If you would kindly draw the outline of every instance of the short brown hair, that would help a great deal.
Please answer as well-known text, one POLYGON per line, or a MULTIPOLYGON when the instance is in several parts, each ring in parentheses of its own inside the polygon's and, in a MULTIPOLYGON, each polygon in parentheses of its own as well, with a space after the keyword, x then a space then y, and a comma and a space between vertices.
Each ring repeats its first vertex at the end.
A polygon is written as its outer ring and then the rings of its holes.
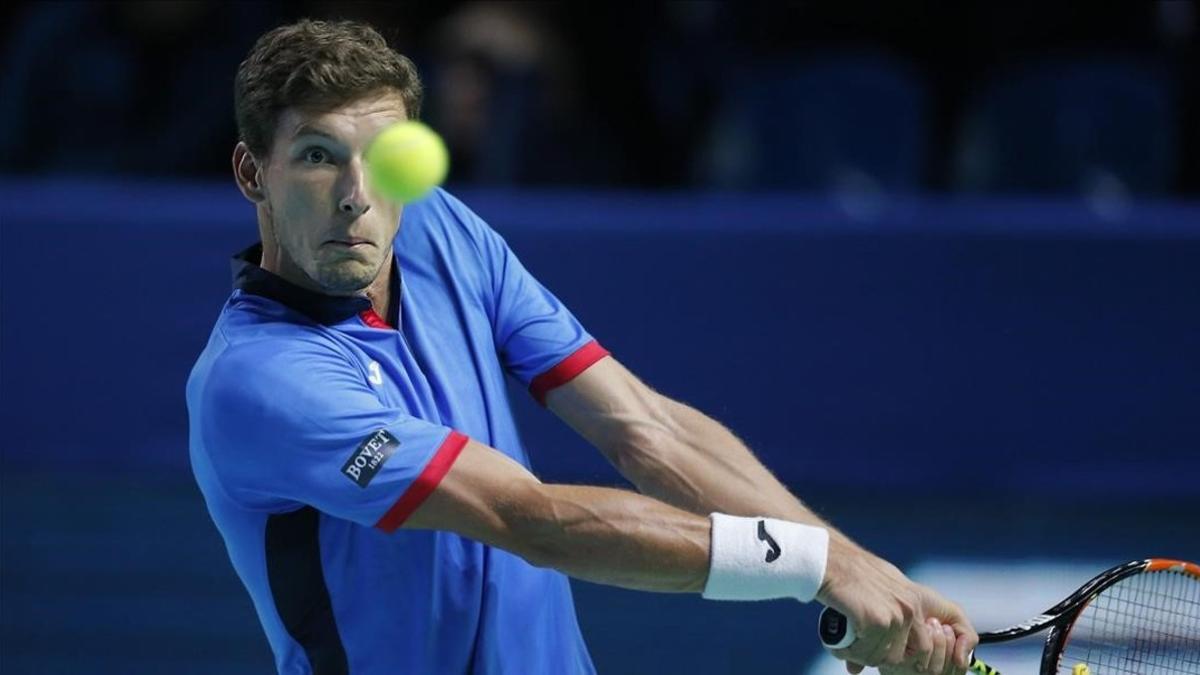
POLYGON ((270 151, 280 113, 289 107, 330 108, 388 90, 394 90, 402 98, 408 119, 418 118, 422 95, 422 84, 411 60, 390 48, 381 34, 368 24, 355 21, 325 21, 305 19, 270 30, 260 37, 238 69, 235 86, 235 109, 239 135, 256 157, 265 158, 270 151))

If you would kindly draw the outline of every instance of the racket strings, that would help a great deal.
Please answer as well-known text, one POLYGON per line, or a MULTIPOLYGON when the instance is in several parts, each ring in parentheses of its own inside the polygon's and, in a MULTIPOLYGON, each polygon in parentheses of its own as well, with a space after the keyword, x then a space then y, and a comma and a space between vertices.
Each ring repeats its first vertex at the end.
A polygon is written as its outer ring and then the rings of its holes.
POLYGON ((1156 571, 1137 574, 1116 583, 1092 599, 1072 625, 1059 662, 1059 672, 1073 673, 1079 664, 1086 664, 1089 675, 1167 675, 1200 673, 1200 579, 1186 573, 1171 571, 1156 571))

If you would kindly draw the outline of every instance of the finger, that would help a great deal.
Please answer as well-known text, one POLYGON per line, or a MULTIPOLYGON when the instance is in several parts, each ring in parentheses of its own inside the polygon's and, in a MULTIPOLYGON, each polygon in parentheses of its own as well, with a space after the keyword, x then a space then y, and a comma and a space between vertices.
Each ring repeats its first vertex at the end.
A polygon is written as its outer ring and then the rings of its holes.
POLYGON ((967 669, 970 665, 970 656, 978 643, 978 636, 971 623, 961 608, 951 603, 954 619, 945 623, 952 626, 957 637, 955 647, 954 661, 960 668, 967 669))
POLYGON ((860 653, 858 649, 863 643, 863 638, 861 635, 849 648, 829 650, 834 657, 845 662, 848 669, 852 666, 858 669, 850 672, 860 672, 866 665, 870 665, 860 653))
POLYGON ((953 650, 956 644, 956 636, 953 630, 950 626, 942 625, 943 637, 943 650, 937 655, 927 672, 936 673, 943 675, 953 675, 957 669, 953 657, 953 650))
POLYGON ((954 662, 960 668, 964 670, 970 668, 970 654, 978 644, 978 636, 969 624, 957 625, 953 626, 957 637, 954 652, 954 662))
POLYGON ((942 629, 942 624, 935 618, 930 618, 925 625, 928 630, 928 638, 930 641, 930 649, 922 656, 914 654, 914 666, 920 671, 927 672, 931 672, 931 664, 934 663, 939 652, 944 656, 947 650, 942 629))
MULTIPOLYGON (((893 628, 889 633, 889 640, 883 655, 883 662, 891 664, 900 664, 904 662, 906 649, 914 632, 913 624, 908 621, 904 621, 893 628)), ((919 627, 916 632, 921 632, 919 627)))
POLYGON ((874 666, 880 662, 877 654, 884 653, 880 650, 886 646, 886 632, 878 628, 873 630, 864 630, 849 647, 832 651, 836 657, 849 663, 851 662, 867 666, 874 666))
POLYGON ((959 635, 956 640, 954 651, 954 663, 957 669, 963 672, 967 671, 971 664, 971 653, 973 648, 967 637, 963 635, 959 635))
POLYGON ((907 653, 907 661, 915 666, 919 666, 921 670, 925 670, 932 654, 935 638, 940 636, 940 624, 933 618, 930 622, 914 623, 910 632, 907 653), (935 629, 939 632, 934 634, 935 629))
POLYGON ((867 665, 873 666, 877 666, 886 662, 892 641, 889 639, 890 631, 882 633, 882 637, 878 640, 874 648, 863 658, 867 665))

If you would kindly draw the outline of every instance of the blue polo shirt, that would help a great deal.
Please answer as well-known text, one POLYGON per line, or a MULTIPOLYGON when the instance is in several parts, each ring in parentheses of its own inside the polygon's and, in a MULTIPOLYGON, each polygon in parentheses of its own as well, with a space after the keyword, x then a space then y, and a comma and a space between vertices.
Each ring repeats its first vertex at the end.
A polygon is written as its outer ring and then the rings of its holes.
POLYGON ((594 673, 576 618, 567 578, 559 573, 453 533, 398 529, 451 467, 469 437, 493 447, 529 467, 506 396, 505 375, 519 379, 537 399, 607 355, 562 304, 526 271, 500 236, 453 196, 441 191, 406 207, 394 246, 393 294, 400 294, 396 317, 378 317, 367 299, 324 296, 291 284, 257 266, 262 248, 255 246, 234 258, 235 286, 186 385, 193 472, 236 571, 250 593, 281 673, 378 675, 404 673, 594 673))

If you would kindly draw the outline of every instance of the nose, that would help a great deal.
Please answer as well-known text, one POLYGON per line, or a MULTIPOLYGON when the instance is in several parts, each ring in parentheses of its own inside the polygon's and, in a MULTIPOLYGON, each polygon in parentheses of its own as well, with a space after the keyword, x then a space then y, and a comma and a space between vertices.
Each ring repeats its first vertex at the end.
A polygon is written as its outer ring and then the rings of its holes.
POLYGON ((338 202, 338 209, 342 214, 352 217, 358 217, 368 212, 371 207, 367 198, 366 173, 361 159, 356 158, 347 165, 338 187, 341 196, 338 202))

